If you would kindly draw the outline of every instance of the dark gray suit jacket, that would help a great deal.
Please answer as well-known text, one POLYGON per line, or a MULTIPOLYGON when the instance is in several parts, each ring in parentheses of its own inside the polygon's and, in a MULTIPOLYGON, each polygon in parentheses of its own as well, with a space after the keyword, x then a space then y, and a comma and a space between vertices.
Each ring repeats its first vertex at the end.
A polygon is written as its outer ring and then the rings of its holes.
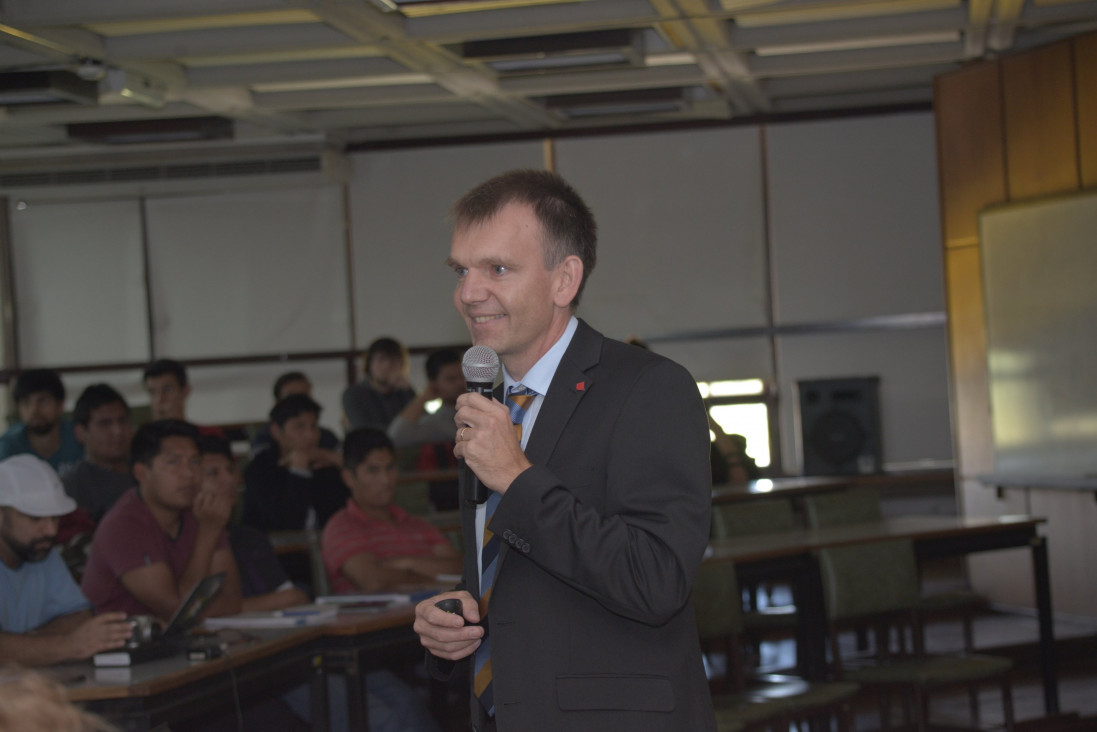
MULTIPOLYGON (((497 724, 503 732, 657 731, 671 732, 716 730, 711 701, 703 670, 690 592, 709 534, 711 487, 707 419, 696 385, 685 368, 638 348, 607 339, 581 321, 541 407, 525 452, 533 465, 512 483, 494 514, 492 528, 503 540, 489 614, 497 724)), ((463 510, 465 586, 476 595, 475 511, 467 503, 463 510)), ((473 699, 474 723, 481 706, 473 699)))

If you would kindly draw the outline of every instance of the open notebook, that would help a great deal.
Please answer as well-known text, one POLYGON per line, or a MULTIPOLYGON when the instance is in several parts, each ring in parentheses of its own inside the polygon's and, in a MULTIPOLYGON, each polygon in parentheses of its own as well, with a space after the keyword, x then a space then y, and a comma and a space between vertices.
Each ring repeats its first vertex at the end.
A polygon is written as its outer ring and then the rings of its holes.
POLYGON ((204 578, 196 584, 174 613, 168 624, 162 631, 154 632, 152 638, 145 640, 131 641, 123 648, 113 651, 102 652, 94 655, 93 659, 95 666, 127 666, 172 655, 183 651, 185 646, 185 634, 199 623, 202 615, 213 599, 226 578, 226 574, 222 572, 204 578))

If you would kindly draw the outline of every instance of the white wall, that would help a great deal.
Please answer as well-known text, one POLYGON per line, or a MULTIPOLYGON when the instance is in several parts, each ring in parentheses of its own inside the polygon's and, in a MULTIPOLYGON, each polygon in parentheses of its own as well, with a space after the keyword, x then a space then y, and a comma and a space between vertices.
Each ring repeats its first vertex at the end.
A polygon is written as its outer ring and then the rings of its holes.
MULTIPOLYGON (((612 337, 640 336, 703 379, 761 377, 778 389, 785 471, 799 470, 792 413, 797 379, 874 375, 881 377, 885 463, 951 459, 943 325, 913 330, 838 332, 827 328, 852 319, 943 312, 932 115, 922 113, 779 125, 559 139, 554 144, 556 167, 592 205, 600 227, 599 261, 585 292, 579 314, 612 337), (736 329, 763 329, 771 324, 779 328, 808 324, 820 326, 813 335, 731 337, 736 329)), ((156 354, 181 358, 362 347, 379 335, 393 335, 413 347, 466 342, 467 334, 452 307, 453 274, 444 264, 450 237, 447 209, 469 186, 513 167, 545 167, 541 141, 358 153, 352 156, 353 176, 345 192, 337 186, 126 198, 107 203, 118 213, 104 222, 90 216, 84 202, 54 203, 48 211, 29 199, 31 213, 13 224, 21 333, 29 328, 21 358, 24 366, 146 359, 149 354, 144 307, 142 240, 132 232, 144 213, 156 354), (89 271, 110 282, 104 297, 80 288, 89 271), (95 349, 68 348, 90 333, 95 349), (353 271, 346 276, 347 223, 353 271)), ((202 423, 261 419, 270 407, 269 383, 296 364, 194 369, 190 417, 202 423)), ((345 379, 342 362, 299 364, 315 381, 328 425, 338 425, 338 395, 345 379)), ((139 373, 109 375, 140 399, 139 373)), ((411 376, 424 383, 418 361, 411 376)), ((66 378, 71 385, 98 379, 66 378)))

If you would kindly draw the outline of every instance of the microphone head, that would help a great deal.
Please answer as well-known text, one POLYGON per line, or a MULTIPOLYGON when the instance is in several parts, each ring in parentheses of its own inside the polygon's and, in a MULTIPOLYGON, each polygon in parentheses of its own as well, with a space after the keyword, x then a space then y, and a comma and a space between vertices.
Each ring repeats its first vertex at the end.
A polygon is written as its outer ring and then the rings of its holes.
POLYGON ((462 360, 462 368, 465 379, 470 383, 493 384, 499 371, 500 363, 498 355, 488 346, 477 345, 468 349, 465 353, 462 360))

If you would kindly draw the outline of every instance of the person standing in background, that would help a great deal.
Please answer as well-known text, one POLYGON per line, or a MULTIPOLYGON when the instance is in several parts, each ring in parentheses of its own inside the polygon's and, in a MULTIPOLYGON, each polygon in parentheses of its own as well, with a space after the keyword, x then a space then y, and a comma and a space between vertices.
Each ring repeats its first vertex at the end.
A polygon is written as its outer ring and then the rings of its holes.
POLYGON ((390 337, 381 337, 372 342, 366 351, 364 367, 365 380, 347 388, 342 395, 342 403, 348 431, 364 427, 385 430, 397 414, 416 396, 408 378, 409 362, 407 351, 402 344, 390 337))

